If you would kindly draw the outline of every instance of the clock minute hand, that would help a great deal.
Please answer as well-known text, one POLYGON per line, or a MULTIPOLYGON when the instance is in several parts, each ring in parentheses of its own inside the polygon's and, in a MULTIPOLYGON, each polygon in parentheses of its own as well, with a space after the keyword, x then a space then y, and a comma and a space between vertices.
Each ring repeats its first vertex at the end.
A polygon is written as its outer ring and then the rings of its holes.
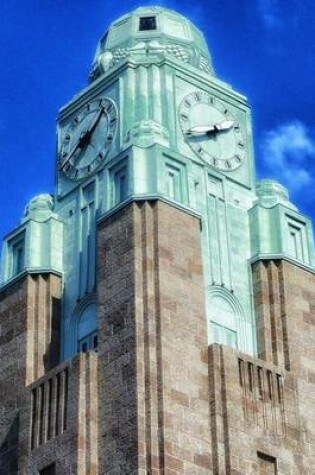
POLYGON ((104 108, 101 108, 98 112, 94 117, 87 131, 83 132, 79 140, 80 149, 81 148, 83 148, 88 145, 96 127, 104 111, 104 108))
POLYGON ((97 114, 96 114, 91 123, 89 127, 86 131, 82 133, 79 139, 72 150, 69 153, 66 158, 66 159, 61 166, 62 170, 65 166, 70 160, 74 155, 78 149, 82 149, 87 146, 94 131, 104 111, 104 108, 101 108, 97 114))
POLYGON ((79 140, 75 145, 72 150, 71 150, 67 156, 65 161, 62 164, 60 168, 62 170, 69 161, 75 153, 77 150, 82 148, 81 141, 79 140))

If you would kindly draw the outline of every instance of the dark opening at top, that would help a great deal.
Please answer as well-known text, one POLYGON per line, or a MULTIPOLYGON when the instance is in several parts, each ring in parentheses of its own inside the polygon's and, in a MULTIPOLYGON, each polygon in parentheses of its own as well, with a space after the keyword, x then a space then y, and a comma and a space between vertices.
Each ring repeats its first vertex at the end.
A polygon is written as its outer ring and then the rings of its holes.
POLYGON ((157 28, 156 21, 156 17, 142 17, 141 19, 140 17, 139 31, 156 30, 157 28))

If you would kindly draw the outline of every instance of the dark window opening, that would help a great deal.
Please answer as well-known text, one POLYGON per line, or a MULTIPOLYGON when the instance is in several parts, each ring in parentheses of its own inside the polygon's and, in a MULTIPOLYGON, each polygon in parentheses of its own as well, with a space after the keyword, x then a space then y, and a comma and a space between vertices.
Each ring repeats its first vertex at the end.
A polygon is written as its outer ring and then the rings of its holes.
POLYGON ((94 332, 89 334, 82 338, 78 341, 78 352, 82 352, 85 353, 91 350, 93 350, 97 349, 98 345, 98 338, 97 331, 94 332))
POLYGON ((277 459, 269 455, 259 452, 257 453, 258 459, 259 471, 259 475, 276 475, 278 474, 277 465, 277 459))
POLYGON ((139 31, 155 30, 157 29, 156 18, 157 17, 142 17, 144 18, 140 18, 139 31))
POLYGON ((56 471, 55 468, 56 468, 54 463, 46 467, 39 471, 39 475, 55 475, 56 471))
POLYGON ((96 349, 98 346, 98 337, 96 334, 93 339, 93 349, 96 349))

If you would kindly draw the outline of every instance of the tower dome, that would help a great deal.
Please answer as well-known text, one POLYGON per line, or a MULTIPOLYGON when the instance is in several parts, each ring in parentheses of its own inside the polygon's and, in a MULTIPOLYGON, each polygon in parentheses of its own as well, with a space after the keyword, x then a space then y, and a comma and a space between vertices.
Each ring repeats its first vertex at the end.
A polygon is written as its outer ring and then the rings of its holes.
POLYGON ((273 207, 279 203, 284 205, 295 210, 297 209, 290 201, 288 192, 286 188, 282 185, 276 181, 272 179, 263 179, 258 181, 256 185, 256 192, 258 199, 259 203, 265 208, 269 208, 273 207))
POLYGON ((31 199, 25 208, 23 222, 29 219, 33 219, 37 221, 44 221, 48 219, 52 215, 54 206, 54 199, 52 195, 48 194, 39 194, 31 199))
POLYGON ((90 77, 91 81, 108 72, 114 67, 128 59, 141 64, 147 64, 161 60, 166 57, 174 59, 191 65, 208 74, 214 74, 211 57, 203 33, 183 16, 172 10, 155 6, 138 8, 132 12, 121 17, 112 23, 99 42, 96 52, 90 77))

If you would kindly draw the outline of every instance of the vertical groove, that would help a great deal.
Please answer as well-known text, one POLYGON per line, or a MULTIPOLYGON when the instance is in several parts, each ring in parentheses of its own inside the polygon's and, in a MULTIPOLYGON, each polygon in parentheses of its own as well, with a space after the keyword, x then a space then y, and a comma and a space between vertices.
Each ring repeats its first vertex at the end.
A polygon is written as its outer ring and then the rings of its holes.
POLYGON ((141 215, 141 241, 142 263, 142 288, 143 310, 144 340, 144 392, 145 402, 144 400, 145 408, 145 428, 146 434, 145 438, 146 446, 146 471, 151 474, 152 466, 152 455, 151 432, 151 410, 150 405, 151 399, 150 368, 151 364, 150 357, 150 343, 148 305, 148 286, 147 245, 146 239, 147 235, 146 204, 143 204, 140 209, 141 215))
MULTIPOLYGON (((210 202, 210 196, 208 192, 207 194, 207 206, 208 226, 208 233, 209 247, 208 245, 209 253, 210 270, 211 278, 211 282, 214 283, 215 281, 214 267, 215 265, 213 255, 214 257, 214 252, 211 252, 211 249, 215 249, 212 245, 212 240, 210 235, 212 227, 211 226, 212 224, 210 216, 210 205, 209 200, 210 202)), ((215 200, 215 197, 211 195, 211 198, 215 200)))
POLYGON ((65 400, 64 396, 65 392, 65 370, 58 374, 60 374, 60 381, 59 402, 59 408, 58 421, 59 433, 61 434, 63 433, 64 425, 64 406, 65 400))
POLYGON ((285 302, 287 301, 285 293, 284 276, 283 262, 281 262, 278 269, 279 275, 279 281, 280 303, 280 307, 281 319, 283 339, 284 364, 286 370, 290 371, 291 364, 290 361, 290 349, 288 335, 287 318, 285 302))
POLYGON ((156 348, 157 372, 158 376, 157 381, 158 405, 158 433, 159 455, 159 468, 163 474, 165 470, 165 461, 164 442, 165 438, 164 429, 164 420, 163 416, 164 412, 163 368, 162 339, 161 304, 159 282, 160 282, 159 275, 159 243, 158 234, 159 230, 158 227, 159 211, 158 206, 155 206, 153 210, 153 251, 154 273, 155 302, 156 314, 156 348))
POLYGON ((231 252, 229 229, 228 224, 229 224, 227 214, 227 204, 224 200, 224 205, 225 225, 226 235, 227 249, 228 263, 229 283, 231 290, 235 289, 234 288, 233 275, 232 270, 232 266, 233 252, 231 252))
POLYGON ((67 367, 64 371, 65 384, 64 389, 64 404, 63 423, 63 431, 67 429, 67 423, 68 405, 68 369, 67 367))
POLYGON ((147 118, 150 119, 154 119, 154 105, 155 101, 154 90, 153 67, 152 64, 151 66, 146 69, 146 78, 147 86, 146 84, 147 96, 147 118))
POLYGON ((43 436, 44 434, 44 414, 45 394, 45 384, 41 384, 39 387, 40 395, 40 404, 38 418, 39 418, 38 431, 38 445, 42 444, 44 440, 43 436))
POLYGON ((224 279, 223 278, 222 259, 222 235, 221 237, 222 231, 220 225, 219 213, 218 204, 219 200, 215 197, 215 218, 216 222, 217 236, 219 260, 220 284, 221 283, 222 284, 224 279))
POLYGON ((220 345, 220 355, 221 377, 221 383, 222 405, 223 427, 224 434, 225 448, 225 459, 226 475, 231 475, 231 469, 230 446, 229 434, 228 415, 229 417, 227 406, 226 378, 225 369, 223 349, 220 345))
POLYGON ((44 423, 43 432, 43 443, 47 442, 48 438, 49 418, 49 414, 50 410, 49 406, 50 402, 50 380, 49 380, 44 383, 44 391, 45 395, 44 398, 44 405, 43 418, 44 420, 43 425, 44 423))
POLYGON ((271 261, 268 264, 267 270, 268 280, 269 302, 270 319, 271 337, 272 361, 276 365, 278 364, 277 345, 276 317, 275 307, 276 295, 274 277, 272 268, 275 262, 271 261))
POLYGON ((47 421, 46 436, 48 441, 51 437, 51 428, 52 408, 52 400, 53 402, 52 395, 52 377, 48 382, 48 402, 47 421))
POLYGON ((39 319, 39 311, 38 307, 39 295, 39 281, 38 283, 39 276, 35 276, 34 279, 35 290, 34 295, 35 293, 34 304, 34 336, 33 357, 33 371, 32 380, 34 380, 38 379, 38 363, 36 355, 37 355, 38 351, 38 341, 39 319))
POLYGON ((161 77, 160 68, 156 65, 152 65, 152 79, 151 77, 152 87, 153 105, 152 118, 157 122, 161 124, 163 124, 162 113, 163 110, 161 93, 162 89, 161 82, 161 77))
POLYGON ((91 430, 91 417, 87 416, 90 412, 91 404, 91 396, 90 392, 91 388, 90 382, 91 374, 91 365, 90 354, 86 353, 85 383, 85 412, 86 434, 86 440, 85 457, 86 473, 90 473, 89 472, 91 461, 91 435, 92 437, 91 430))
POLYGON ((51 399, 51 405, 50 426, 50 433, 49 437, 52 438, 56 436, 56 422, 57 402, 57 377, 56 375, 52 378, 51 399))
POLYGON ((37 411, 36 413, 37 405, 37 388, 33 388, 31 394, 31 450, 35 448, 36 430, 36 417, 37 411))
POLYGON ((215 347, 212 345, 209 352, 209 369, 211 366, 211 371, 209 371, 209 394, 213 393, 213 399, 210 398, 210 417, 211 439, 212 452, 213 466, 213 471, 214 475, 219 475, 219 458, 218 437, 218 433, 219 435, 217 420, 216 411, 217 407, 216 400, 216 396, 215 392, 217 388, 215 371, 214 356, 215 347))
POLYGON ((59 423, 60 423, 59 417, 60 407, 60 375, 59 372, 56 376, 55 380, 56 380, 56 401, 55 424, 55 435, 59 435, 60 431, 60 427, 59 423))

